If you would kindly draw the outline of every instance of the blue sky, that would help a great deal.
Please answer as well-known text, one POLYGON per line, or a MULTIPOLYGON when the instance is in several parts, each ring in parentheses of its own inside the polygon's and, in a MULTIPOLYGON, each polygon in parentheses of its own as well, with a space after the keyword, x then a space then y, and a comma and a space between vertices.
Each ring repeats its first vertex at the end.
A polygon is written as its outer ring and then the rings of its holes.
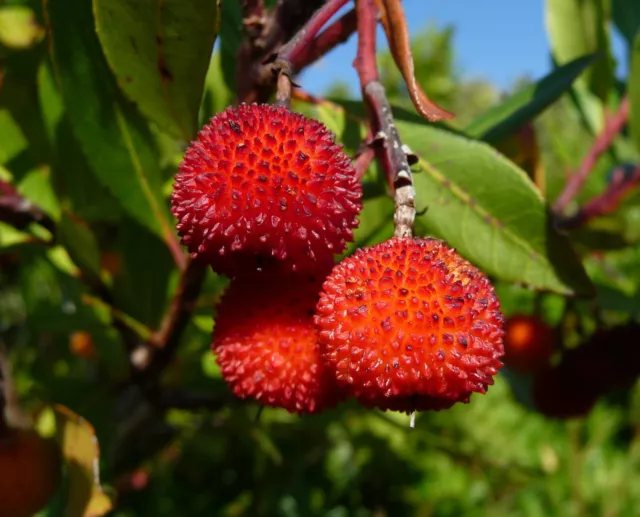
MULTIPOLYGON (((415 34, 433 22, 438 26, 454 25, 455 29, 454 46, 457 57, 456 67, 466 78, 483 78, 492 82, 502 89, 507 89, 520 77, 526 75, 535 78, 546 74, 550 69, 549 53, 544 22, 544 0, 404 0, 403 4, 409 21, 410 33, 415 34)), ((322 94, 333 81, 340 79, 349 82, 353 92, 358 92, 358 80, 352 65, 356 47, 355 38, 351 38, 347 43, 336 49, 322 60, 304 72, 299 81, 305 89, 315 94, 322 94)), ((613 43, 614 51, 618 57, 626 59, 620 38, 614 35, 613 43)), ((386 44, 381 31, 377 41, 386 44)))

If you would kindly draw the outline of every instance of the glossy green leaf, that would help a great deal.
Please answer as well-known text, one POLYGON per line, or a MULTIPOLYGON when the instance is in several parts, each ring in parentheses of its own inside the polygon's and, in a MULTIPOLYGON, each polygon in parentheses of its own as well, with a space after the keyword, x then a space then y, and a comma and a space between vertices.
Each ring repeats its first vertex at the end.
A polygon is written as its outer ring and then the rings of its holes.
POLYGON ((96 29, 106 58, 115 75, 119 86, 131 100, 137 104, 141 112, 165 131, 187 142, 193 139, 198 128, 198 114, 204 87, 204 81, 218 29, 221 0, 163 0, 93 0, 96 29))
POLYGON ((628 93, 630 104, 630 112, 629 123, 631 135, 635 143, 636 148, 640 153, 640 31, 636 37, 632 50, 631 62, 628 85, 628 93))
POLYGON ((557 68, 537 82, 526 87, 481 115, 465 128, 465 132, 470 136, 494 144, 515 131, 524 124, 532 120, 567 91, 584 70, 588 68, 596 58, 595 54, 580 57, 564 65, 557 68))
POLYGON ((603 0, 546 0, 546 24, 552 53, 556 61, 560 66, 579 57, 598 52, 604 56, 580 79, 582 83, 603 102, 607 102, 610 88, 613 84, 613 62, 610 56, 610 45, 608 23, 608 14, 603 0))
POLYGON ((8 109, 29 144, 29 152, 35 163, 39 164, 48 162, 50 155, 50 143, 46 132, 37 94, 37 74, 41 63, 46 56, 45 48, 41 44, 39 47, 12 53, 4 60, 2 84, 0 90, 0 104, 8 109))
POLYGON ((83 221, 79 220, 69 213, 64 210, 57 226, 57 237, 60 244, 64 246, 72 260, 78 267, 91 273, 98 279, 100 275, 100 253, 96 239, 89 226, 83 221))
POLYGON ((523 171, 487 145, 427 125, 397 122, 402 138, 420 158, 421 171, 414 175, 418 210, 428 209, 418 217, 418 222, 430 233, 445 240, 458 249, 463 256, 488 273, 500 279, 527 284, 539 289, 565 294, 592 295, 592 286, 568 239, 554 230, 550 212, 541 195, 523 171))
POLYGON ((611 0, 612 17, 616 26, 630 47, 632 47, 636 36, 640 30, 640 9, 637 0, 611 0))
POLYGON ((222 70, 224 80, 231 91, 236 91, 236 81, 237 53, 242 41, 243 30, 242 23, 242 6, 241 2, 235 1, 224 0, 222 4, 222 17, 220 33, 220 46, 222 70))
POLYGON ((94 30, 91 6, 83 0, 48 0, 45 4, 55 75, 60 87, 65 108, 74 133, 93 171, 100 182, 110 189, 121 205, 131 216, 144 226, 169 241, 174 239, 167 207, 162 194, 161 175, 154 150, 153 139, 144 120, 132 104, 123 98, 107 65, 94 30))

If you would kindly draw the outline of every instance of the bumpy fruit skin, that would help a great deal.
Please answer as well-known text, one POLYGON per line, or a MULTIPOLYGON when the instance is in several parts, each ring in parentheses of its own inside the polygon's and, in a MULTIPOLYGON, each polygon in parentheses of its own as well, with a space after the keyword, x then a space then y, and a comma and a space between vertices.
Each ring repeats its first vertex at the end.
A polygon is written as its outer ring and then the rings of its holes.
POLYGON ((532 373, 542 370, 547 366, 554 351, 555 343, 554 330, 540 318, 536 316, 521 314, 516 314, 506 319, 504 330, 505 330, 504 341, 505 353, 504 360, 505 364, 514 370, 523 373, 532 373))
POLYGON ((54 443, 31 431, 11 429, 6 437, 0 438, 0 517, 30 517, 39 511, 49 502, 58 486, 61 475, 61 465, 59 453, 54 443))
POLYGON ((361 206, 361 187, 349 158, 335 141, 334 135, 318 121, 273 105, 242 104, 237 109, 229 108, 212 118, 186 152, 176 177, 172 199, 172 212, 178 221, 177 228, 182 240, 192 255, 205 257, 217 272, 228 275, 268 266, 270 262, 285 262, 292 271, 315 270, 316 263, 343 251, 352 238, 361 206))
POLYGON ((362 248, 336 266, 324 283, 317 309, 316 320, 325 361, 334 371, 338 380, 365 406, 407 412, 416 410, 445 409, 457 402, 468 402, 472 392, 485 393, 502 364, 500 358, 503 354, 503 318, 495 291, 486 276, 439 240, 425 239, 395 238, 369 248, 362 248))
POLYGON ((220 301, 214 331, 213 348, 224 379, 237 396, 243 398, 252 398, 268 406, 281 407, 292 413, 317 413, 338 403, 342 395, 338 389, 334 378, 322 362, 313 315, 324 275, 295 275, 270 272, 239 277, 234 279, 220 301))

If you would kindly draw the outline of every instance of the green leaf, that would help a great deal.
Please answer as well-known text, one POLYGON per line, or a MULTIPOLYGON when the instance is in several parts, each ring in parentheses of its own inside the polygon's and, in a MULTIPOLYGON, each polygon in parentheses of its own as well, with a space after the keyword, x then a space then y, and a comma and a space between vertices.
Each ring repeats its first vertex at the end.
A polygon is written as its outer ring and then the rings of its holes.
POLYGON ((103 490, 99 481, 97 469, 100 452, 95 430, 90 423, 64 406, 57 405, 52 407, 55 416, 56 434, 68 472, 69 480, 69 491, 65 515, 69 517, 100 517, 112 510, 113 504, 110 498, 103 490))
POLYGON ((54 163, 53 172, 57 194, 65 204, 75 215, 88 222, 118 222, 122 216, 122 211, 118 202, 107 188, 96 179, 89 166, 78 141, 73 133, 68 118, 64 117, 57 126, 55 136, 56 159, 54 163))
POLYGON ((236 81, 237 53, 242 41, 243 30, 242 23, 242 7, 241 2, 225 0, 222 5, 222 20, 220 32, 220 48, 223 77, 229 89, 234 92, 236 91, 236 81))
POLYGON ((117 237, 116 248, 121 254, 122 266, 115 276, 113 285, 114 305, 135 319, 150 327, 154 328, 159 324, 165 308, 171 275, 175 268, 170 254, 162 242, 134 222, 125 220, 121 226, 117 237))
POLYGON ((612 17, 615 24, 618 29, 627 42, 630 48, 633 46, 635 37, 640 29, 640 9, 636 0, 612 0, 612 17))
POLYGON ((37 164, 49 162, 50 154, 50 145, 39 103, 37 85, 37 74, 41 63, 46 55, 44 45, 40 45, 31 49, 12 53, 7 57, 3 67, 3 75, 2 88, 0 88, 0 104, 8 109, 28 142, 29 152, 37 164))
POLYGON ((481 115, 465 128, 465 132, 470 136, 494 144, 518 129, 524 124, 532 120, 566 92, 580 75, 585 70, 595 61, 597 55, 588 55, 576 59, 556 69, 535 83, 526 87, 499 104, 493 107, 481 115))
POLYGON ((630 105, 630 115, 629 120, 630 132, 635 144, 637 150, 640 152, 640 31, 635 39, 631 55, 631 63, 628 84, 628 93, 630 105))
POLYGON ((69 255, 75 264, 82 269, 87 271, 99 278, 101 269, 100 260, 100 254, 96 238, 87 224, 71 215, 67 211, 63 211, 57 227, 57 237, 61 245, 65 247, 69 255))
POLYGON ((563 294, 590 295, 593 289, 589 279, 568 240, 554 230, 550 212, 541 195, 525 173, 489 146, 424 124, 399 122, 397 124, 403 140, 420 156, 420 165, 423 170, 414 175, 418 210, 429 209, 417 217, 418 221, 428 232, 449 242, 466 258, 489 274, 506 281, 524 283, 539 289, 553 291, 563 294))
POLYGON ((233 103, 234 93, 226 84, 223 76, 221 54, 218 50, 212 57, 209 66, 205 80, 205 88, 201 110, 201 125, 204 125, 212 116, 220 112, 233 103))
POLYGON ((608 24, 608 15, 602 0, 546 0, 546 22, 552 53, 557 63, 562 65, 579 57, 598 52, 603 54, 605 58, 600 60, 581 78, 581 82, 605 104, 608 100, 609 91, 613 84, 613 62, 610 56, 610 44, 608 24))
POLYGON ((125 100, 119 91, 102 53, 93 26, 91 6, 83 0, 48 0, 45 4, 55 74, 60 87, 65 108, 75 134, 93 171, 100 182, 111 190, 125 211, 141 224, 168 242, 173 242, 175 238, 171 226, 167 207, 162 194, 162 179, 152 137, 144 120, 132 104, 125 100))
POLYGON ((137 104, 141 112, 165 131, 187 142, 193 139, 198 128, 198 114, 204 87, 204 81, 219 26, 221 0, 163 0, 93 0, 96 28, 105 56, 115 75, 119 86, 131 100, 137 104))
POLYGON ((0 145, 0 163, 3 164, 14 158, 27 148, 28 143, 19 126, 12 116, 9 110, 0 106, 0 133, 2 136, 2 145, 0 145))

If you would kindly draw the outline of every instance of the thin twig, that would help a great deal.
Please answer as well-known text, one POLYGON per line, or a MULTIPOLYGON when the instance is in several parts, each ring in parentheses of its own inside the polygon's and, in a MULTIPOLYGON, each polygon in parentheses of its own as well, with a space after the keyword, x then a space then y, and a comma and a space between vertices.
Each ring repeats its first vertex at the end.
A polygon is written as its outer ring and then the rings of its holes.
POLYGON ((136 365, 139 369, 144 370, 146 375, 153 376, 159 373, 173 359, 192 314, 201 291, 207 268, 205 263, 197 259, 191 259, 181 276, 179 285, 174 295, 170 308, 165 316, 159 329, 144 346, 149 352, 148 358, 143 356, 143 352, 139 351, 135 352, 139 358, 136 365))
POLYGON ((396 237, 411 237, 416 213, 415 206, 415 190, 405 148, 402 144, 396 127, 384 87, 380 81, 376 60, 376 26, 377 22, 375 6, 371 0, 358 0, 356 5, 358 20, 358 50, 354 65, 359 76, 363 97, 368 109, 372 134, 375 136, 377 155, 386 174, 388 183, 393 189, 395 206, 394 221, 396 237))
POLYGON ((302 62, 312 47, 314 40, 322 28, 349 0, 328 0, 325 4, 317 10, 314 14, 295 35, 291 40, 280 49, 276 58, 275 63, 282 62, 282 66, 288 66, 293 70, 292 64, 302 62))
POLYGON ((373 139, 370 137, 363 141, 358 152, 353 160, 353 164, 356 171, 356 177, 358 181, 361 181, 375 156, 375 150, 373 146, 373 139))
POLYGON ((570 176, 564 189, 555 202, 553 208, 554 212, 559 215, 563 213, 567 207, 580 191, 586 180, 598 161, 599 157, 609 149, 615 138, 624 127, 628 119, 630 106, 628 98, 624 97, 620 104, 618 111, 607 119, 603 130, 597 137, 576 172, 570 176))
POLYGON ((273 73, 277 74, 277 83, 276 104, 282 106, 289 107, 291 101, 292 79, 295 72, 299 68, 298 63, 309 59, 308 55, 313 42, 324 25, 346 4, 348 0, 329 0, 317 10, 288 43, 283 46, 274 58, 272 66, 273 73))
POLYGON ((624 198, 631 193, 632 190, 640 184, 640 165, 635 169, 630 176, 626 176, 622 170, 614 171, 614 177, 606 190, 599 195, 593 198, 579 209, 575 214, 569 217, 558 221, 557 226, 562 229, 574 229, 583 226, 593 219, 599 217, 612 213, 617 209, 624 198))
POLYGON ((355 32, 357 25, 356 10, 352 9, 322 31, 317 37, 295 54, 295 60, 291 59, 292 68, 296 73, 300 71, 316 61, 339 45, 347 41, 351 35, 355 32))

